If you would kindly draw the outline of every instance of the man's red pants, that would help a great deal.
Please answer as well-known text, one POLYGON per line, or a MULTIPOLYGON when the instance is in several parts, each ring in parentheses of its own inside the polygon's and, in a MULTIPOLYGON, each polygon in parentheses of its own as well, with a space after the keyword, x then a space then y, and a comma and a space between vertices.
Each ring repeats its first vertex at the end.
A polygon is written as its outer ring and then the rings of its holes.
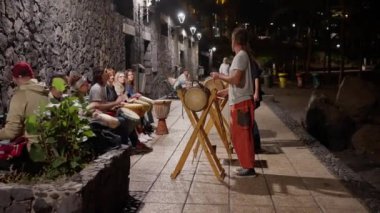
POLYGON ((254 161, 255 157, 254 155, 253 136, 252 131, 254 123, 254 102, 251 100, 246 100, 231 106, 230 107, 231 121, 230 119, 231 137, 234 148, 240 162, 241 167, 248 169, 249 168, 254 168, 254 161))

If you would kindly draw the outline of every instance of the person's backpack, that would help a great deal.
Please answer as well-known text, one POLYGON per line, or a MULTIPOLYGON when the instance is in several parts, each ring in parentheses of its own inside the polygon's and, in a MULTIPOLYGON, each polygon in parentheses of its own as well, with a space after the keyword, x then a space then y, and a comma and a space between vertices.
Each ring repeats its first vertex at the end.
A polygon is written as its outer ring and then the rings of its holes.
POLYGON ((22 153, 24 148, 25 148, 28 141, 28 139, 24 137, 19 137, 13 140, 9 143, 4 144, 0 144, 0 160, 11 160, 9 159, 20 157, 22 153))

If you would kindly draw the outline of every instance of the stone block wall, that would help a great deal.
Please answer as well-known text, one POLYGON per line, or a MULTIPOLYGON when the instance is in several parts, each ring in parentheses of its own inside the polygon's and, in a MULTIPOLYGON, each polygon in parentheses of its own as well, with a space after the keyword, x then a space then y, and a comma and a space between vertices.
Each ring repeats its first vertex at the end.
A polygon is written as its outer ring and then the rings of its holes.
POLYGON ((45 213, 56 212, 60 213, 83 212, 121 212, 129 197, 129 181, 130 159, 130 154, 129 150, 113 150, 101 156, 78 174, 66 181, 57 181, 52 183, 29 185, 7 184, 0 184, 0 213, 5 212, 26 212, 45 213))
POLYGON ((6 103, 8 98, 7 92, 11 77, 9 73, 11 66, 22 59, 31 63, 38 77, 44 79, 49 71, 56 70, 67 72, 73 70, 77 70, 81 72, 89 72, 94 66, 111 66, 117 69, 125 69, 125 59, 124 36, 122 30, 123 17, 119 13, 115 12, 115 7, 112 0, 2 0, 0 3, 0 83, 1 87, 0 108, 2 108, 1 102, 6 103))

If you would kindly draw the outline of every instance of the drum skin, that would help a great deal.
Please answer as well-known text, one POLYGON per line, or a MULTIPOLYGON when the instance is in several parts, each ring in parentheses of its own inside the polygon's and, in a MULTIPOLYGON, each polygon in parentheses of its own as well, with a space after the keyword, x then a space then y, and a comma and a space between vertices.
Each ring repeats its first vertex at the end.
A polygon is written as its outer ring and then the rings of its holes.
POLYGON ((113 129, 117 128, 120 124, 119 120, 116 118, 107 114, 103 113, 99 111, 93 113, 93 118, 99 121, 99 123, 103 125, 112 129, 113 129))
POLYGON ((123 108, 126 108, 131 110, 137 114, 138 116, 143 117, 146 111, 146 106, 145 108, 143 104, 135 103, 125 103, 123 106, 123 108))
POLYGON ((206 88, 196 87, 190 87, 192 88, 187 89, 184 95, 184 103, 186 107, 195 112, 200 112, 198 111, 204 110, 208 103, 208 99, 210 95, 210 91, 206 88))
POLYGON ((155 114, 157 119, 166 119, 170 111, 171 100, 155 100, 154 103, 153 107, 154 111, 155 114))
POLYGON ((151 105, 155 104, 154 103, 154 100, 151 99, 147 97, 143 96, 139 97, 138 100, 140 100, 144 102, 149 103, 151 105))
POLYGON ((128 134, 131 133, 140 122, 140 118, 139 115, 134 112, 134 111, 127 108, 119 108, 118 112, 119 116, 120 116, 126 119, 127 121, 127 130, 128 134))
POLYGON ((218 79, 207 78, 204 82, 204 86, 208 88, 210 91, 214 89, 217 89, 218 91, 226 88, 222 80, 218 79))

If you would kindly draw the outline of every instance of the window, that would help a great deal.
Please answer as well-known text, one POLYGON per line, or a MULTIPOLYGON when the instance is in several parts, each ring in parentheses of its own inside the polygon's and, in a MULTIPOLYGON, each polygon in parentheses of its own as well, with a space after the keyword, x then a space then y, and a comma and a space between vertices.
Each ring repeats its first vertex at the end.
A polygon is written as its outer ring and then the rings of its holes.
POLYGON ((133 0, 113 0, 114 3, 116 7, 116 11, 122 15, 128 18, 133 19, 133 0))

